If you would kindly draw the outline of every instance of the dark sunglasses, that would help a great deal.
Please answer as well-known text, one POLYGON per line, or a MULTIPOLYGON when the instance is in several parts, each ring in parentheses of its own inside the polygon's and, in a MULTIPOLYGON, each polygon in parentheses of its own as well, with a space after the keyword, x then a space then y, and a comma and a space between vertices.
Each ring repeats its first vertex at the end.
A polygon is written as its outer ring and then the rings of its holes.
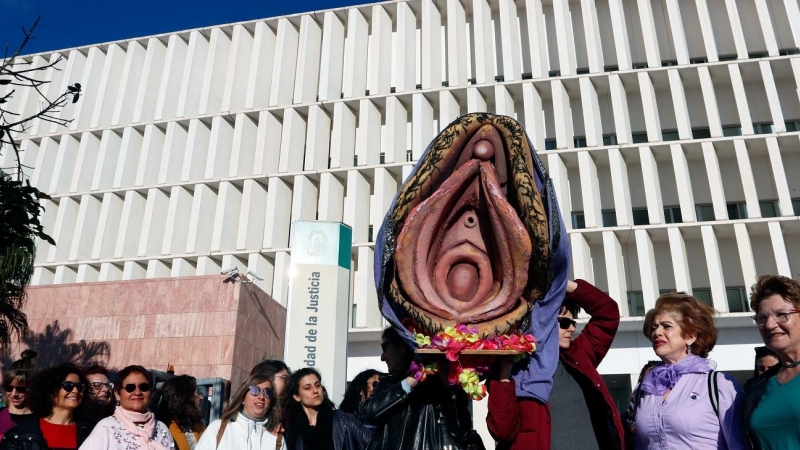
POLYGON ((93 382, 88 385, 93 389, 99 391, 104 387, 110 390, 113 390, 114 384, 112 383, 93 382))
POLYGON ((560 317, 556 320, 558 320, 559 326, 561 329, 566 330, 570 328, 570 326, 576 326, 577 322, 575 320, 567 318, 568 317, 560 317))
POLYGON ((253 386, 249 386, 249 392, 251 396, 257 397, 263 393, 266 398, 271 399, 274 394, 274 389, 270 388, 262 388, 256 385, 251 385, 253 386))
POLYGON ((142 392, 149 392, 152 386, 148 383, 142 383, 138 384, 130 383, 131 384, 126 384, 122 386, 124 390, 128 393, 133 393, 138 388, 142 392))
POLYGON ((15 388, 17 392, 21 394, 25 394, 28 390, 28 386, 21 386, 3 385, 4 392, 5 392, 10 394, 15 388))
POLYGON ((82 382, 78 382, 66 381, 61 384, 61 388, 68 393, 72 392, 76 387, 79 392, 84 392, 88 386, 82 382))

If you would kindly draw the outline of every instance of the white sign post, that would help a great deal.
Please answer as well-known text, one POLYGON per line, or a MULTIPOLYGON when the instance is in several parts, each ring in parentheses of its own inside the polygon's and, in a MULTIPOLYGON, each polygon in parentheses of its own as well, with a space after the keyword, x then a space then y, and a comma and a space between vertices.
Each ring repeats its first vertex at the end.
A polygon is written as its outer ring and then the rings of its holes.
POLYGON ((349 226, 336 222, 308 221, 297 221, 294 225, 291 274, 286 326, 284 359, 291 369, 296 370, 305 367, 312 367, 319 371, 332 401, 340 403, 346 387, 348 322, 349 304, 352 230, 349 226))

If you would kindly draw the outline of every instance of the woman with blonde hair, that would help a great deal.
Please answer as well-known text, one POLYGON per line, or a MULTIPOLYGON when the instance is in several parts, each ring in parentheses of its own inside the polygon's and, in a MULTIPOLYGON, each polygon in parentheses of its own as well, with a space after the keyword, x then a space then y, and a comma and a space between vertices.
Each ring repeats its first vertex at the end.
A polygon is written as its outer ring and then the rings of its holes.
POLYGON ((14 362, 9 369, 3 373, 3 402, 6 406, 0 409, 0 439, 11 428, 26 420, 35 417, 30 407, 29 389, 36 372, 36 367, 33 361, 39 353, 29 349, 22 352, 21 359, 14 362))
POLYGON ((274 386, 269 376, 263 373, 255 373, 244 380, 232 396, 228 405, 220 418, 210 423, 194 450, 275 450, 278 446, 278 428, 281 422, 280 410, 276 405, 274 386))
POLYGON ((714 371, 716 363, 706 358, 717 342, 718 331, 714 323, 714 310, 689 294, 674 293, 661 296, 653 309, 646 314, 642 333, 651 341, 653 349, 662 362, 647 373, 636 390, 632 410, 635 427, 635 449, 676 449, 691 448, 696 450, 739 449, 747 448, 741 426, 743 398, 740 387, 732 376, 714 371))

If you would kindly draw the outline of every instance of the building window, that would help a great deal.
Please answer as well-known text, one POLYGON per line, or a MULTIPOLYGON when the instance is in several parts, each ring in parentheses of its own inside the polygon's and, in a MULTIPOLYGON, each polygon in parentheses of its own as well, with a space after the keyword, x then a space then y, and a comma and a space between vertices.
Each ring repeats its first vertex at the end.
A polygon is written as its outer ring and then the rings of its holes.
POLYGON ((603 145, 608 146, 614 145, 618 145, 617 136, 616 134, 606 134, 608 135, 603 135, 603 145))
POLYGON ((413 150, 407 150, 406 153, 406 162, 410 162, 413 161, 413 150))
POLYGON ((792 120, 788 121, 785 121, 785 125, 787 133, 788 132, 793 132, 800 131, 800 120, 792 120))
POLYGON ((578 75, 589 74, 590 72, 589 68, 587 67, 583 67, 581 68, 577 68, 576 70, 576 74, 578 75))
POLYGON ((767 51, 759 51, 755 52, 750 52, 748 53, 748 57, 754 59, 768 57, 769 55, 767 51))
POLYGON ((677 130, 662 130, 662 140, 665 141, 675 141, 680 139, 679 134, 677 130))
POLYGON ((629 312, 629 317, 640 316, 644 316, 645 314, 644 300, 642 291, 628 291, 627 296, 629 312))
POLYGON ((574 137, 573 142, 574 140, 574 147, 577 148, 582 148, 587 147, 587 142, 585 137, 574 137))
POLYGON ((681 210, 679 206, 669 206, 664 208, 664 215, 666 224, 677 223, 682 223, 682 217, 681 210))
POLYGON ((556 139, 552 138, 548 138, 550 139, 545 139, 544 143, 545 147, 545 150, 553 150, 557 148, 557 146, 556 139))
POLYGON ((504 82, 504 75, 500 75, 495 77, 495 82, 504 82))
POLYGON ((612 227, 617 226, 617 221, 616 214, 615 210, 612 209, 608 210, 602 210, 602 219, 603 227, 612 227))
POLYGON ((351 323, 350 327, 352 328, 356 328, 357 322, 356 317, 357 319, 357 304, 353 304, 351 310, 351 323))
POLYGON ((793 212, 794 214, 800 216, 800 199, 796 198, 797 199, 792 199, 793 212))
POLYGON ((528 72, 524 73, 523 72, 521 76, 522 80, 529 80, 533 78, 532 75, 532 73, 528 72))
POLYGON ((693 296, 699 301, 709 306, 713 307, 713 303, 711 295, 711 288, 693 288, 692 291, 693 296))
POLYGON ((632 134, 632 143, 636 144, 639 143, 644 143, 648 142, 647 133, 645 132, 636 132, 632 134))
POLYGON ((368 242, 373 242, 373 233, 374 227, 373 225, 369 225, 368 228, 368 242))
POLYGON ((713 205, 709 204, 697 204, 696 207, 697 222, 710 221, 715 221, 716 219, 714 211, 713 205))
POLYGON ((738 55, 736 54, 726 54, 722 55, 718 55, 720 56, 718 57, 720 62, 725 61, 733 61, 738 59, 738 55))
POLYGON ((646 62, 639 62, 637 63, 633 63, 632 65, 632 69, 636 70, 641 69, 646 69, 648 66, 646 62))
POLYGON ((729 203, 725 206, 727 206, 728 216, 729 220, 748 219, 748 214, 747 209, 745 203, 729 203))
POLYGON ((358 166, 358 155, 354 155, 353 162, 353 166, 358 166))
POLYGON ((604 67, 604 71, 607 72, 614 72, 619 70, 619 66, 617 65, 605 65, 604 67))
POLYGON ((727 137, 732 136, 742 136, 742 131, 741 126, 737 125, 730 125, 728 126, 723 126, 722 130, 723 132, 723 136, 727 137))
POLYGON ((774 133, 774 127, 772 122, 765 122, 761 123, 753 123, 754 134, 767 134, 774 133))
POLYGON ((561 75, 561 74, 560 70, 552 70, 548 72, 548 76, 551 77, 557 77, 561 75))
POLYGON ((707 61, 709 60, 705 57, 696 57, 694 58, 690 58, 690 63, 693 64, 701 64, 709 62, 707 61))
POLYGON ((729 311, 733 313, 738 312, 746 312, 750 311, 747 292, 746 288, 742 286, 735 286, 733 287, 729 286, 725 288, 729 311))
POLYGON ((661 63, 662 67, 676 66, 678 65, 678 61, 676 60, 662 60, 661 63))
POLYGON ((695 139, 702 139, 711 138, 710 130, 707 126, 703 128, 693 128, 692 131, 692 138, 695 139))
POLYGON ((646 208, 634 208, 632 211, 634 225, 648 225, 650 224, 649 220, 649 216, 648 212, 646 208))
POLYGON ((573 229, 582 229, 586 228, 585 223, 585 217, 583 211, 573 211, 572 214, 572 225, 573 229))
POLYGON ((380 152, 380 156, 379 160, 380 164, 385 164, 385 152, 380 152))
POLYGON ((759 204, 761 212, 761 216, 764 218, 772 218, 780 216, 780 209, 779 205, 777 201, 760 201, 759 204))
POLYGON ((796 47, 794 48, 780 49, 779 51, 779 55, 784 56, 800 54, 800 50, 796 47))

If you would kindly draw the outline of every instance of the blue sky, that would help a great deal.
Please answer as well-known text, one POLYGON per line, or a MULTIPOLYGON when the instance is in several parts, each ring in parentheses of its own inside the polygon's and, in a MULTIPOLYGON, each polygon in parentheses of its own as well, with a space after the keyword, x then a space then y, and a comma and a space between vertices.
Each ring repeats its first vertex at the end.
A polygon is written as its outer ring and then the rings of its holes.
POLYGON ((4 48, 8 44, 11 52, 22 39, 21 26, 29 27, 39 14, 42 18, 35 40, 26 47, 24 53, 28 54, 97 43, 214 25, 366 3, 371 0, 221 0, 191 0, 185 1, 167 0, 0 0, 0 44, 4 48))

